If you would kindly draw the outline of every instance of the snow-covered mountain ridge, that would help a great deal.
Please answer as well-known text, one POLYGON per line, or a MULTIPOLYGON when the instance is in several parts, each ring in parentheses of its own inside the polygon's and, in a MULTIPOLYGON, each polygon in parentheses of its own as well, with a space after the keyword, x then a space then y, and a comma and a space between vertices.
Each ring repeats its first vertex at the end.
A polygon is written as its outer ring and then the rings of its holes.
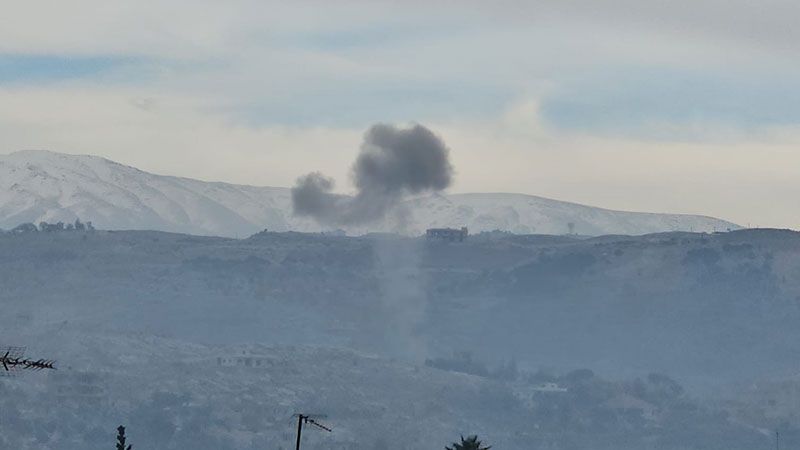
MULTIPOLYGON (((312 221, 292 216, 290 188, 247 186, 152 174, 99 157, 70 155, 46 151, 22 151, 0 156, 0 228, 8 229, 25 222, 90 220, 100 229, 147 229, 204 235, 245 236, 264 229, 279 231, 323 231, 322 227, 312 221)), ((410 213, 404 230, 409 234, 419 234, 429 227, 469 227, 471 232, 499 230, 521 233, 562 234, 570 232, 587 235, 620 234, 642 234, 666 231, 721 231, 740 228, 735 224, 711 217, 691 215, 621 212, 521 194, 478 193, 470 194, 436 195, 410 200, 404 205, 410 213)), ((354 227, 344 230, 353 235, 373 231, 395 231, 396 227, 388 221, 368 227, 354 227)))

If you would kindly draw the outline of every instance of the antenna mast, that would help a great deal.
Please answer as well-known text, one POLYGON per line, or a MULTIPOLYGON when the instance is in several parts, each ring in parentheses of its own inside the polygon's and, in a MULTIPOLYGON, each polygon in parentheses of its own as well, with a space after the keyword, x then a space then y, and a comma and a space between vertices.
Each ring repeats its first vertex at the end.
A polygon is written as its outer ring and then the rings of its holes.
POLYGON ((2 368, 0 375, 10 373, 20 369, 37 371, 46 369, 55 370, 55 361, 42 359, 34 360, 23 358, 25 347, 5 347, 0 352, 0 365, 2 368))
POLYGON ((323 418, 326 416, 320 415, 313 415, 297 414, 295 415, 298 419, 297 428, 296 446, 296 450, 300 450, 301 438, 302 429, 304 424, 310 424, 315 426, 323 430, 329 432, 333 430, 315 421, 314 418, 323 418))

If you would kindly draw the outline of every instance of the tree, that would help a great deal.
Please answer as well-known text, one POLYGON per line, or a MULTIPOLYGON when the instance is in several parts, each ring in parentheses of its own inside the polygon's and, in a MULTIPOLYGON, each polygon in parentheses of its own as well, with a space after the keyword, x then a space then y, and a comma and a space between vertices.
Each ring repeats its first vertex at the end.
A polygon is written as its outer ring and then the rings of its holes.
POLYGON ((461 443, 453 443, 451 447, 445 447, 446 450, 489 450, 492 446, 482 447, 482 442, 478 440, 477 435, 467 436, 466 440, 462 435, 461 438, 461 443))
POLYGON ((11 230, 12 233, 19 234, 24 233, 37 232, 38 228, 32 223, 24 223, 20 225, 11 230))
POLYGON ((116 450, 131 450, 133 445, 126 445, 125 427, 121 425, 117 429, 118 433, 117 438, 116 450))

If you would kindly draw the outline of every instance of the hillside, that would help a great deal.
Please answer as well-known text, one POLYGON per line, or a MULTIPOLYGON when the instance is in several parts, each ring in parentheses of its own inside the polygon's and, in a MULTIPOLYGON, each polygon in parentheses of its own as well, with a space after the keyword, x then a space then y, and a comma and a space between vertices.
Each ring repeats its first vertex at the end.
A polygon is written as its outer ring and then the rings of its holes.
POLYGON ((652 371, 668 372, 693 386, 760 375, 794 373, 798 368, 794 355, 800 352, 797 299, 800 295, 800 235, 789 231, 753 230, 710 235, 682 233, 584 239, 546 236, 483 235, 462 244, 437 244, 419 239, 347 238, 294 233, 264 233, 242 240, 147 232, 89 232, 37 233, 0 236, 0 297, 10 326, 62 323, 93 330, 142 331, 213 344, 259 341, 281 344, 332 344, 419 361, 466 348, 491 359, 513 358, 532 367, 542 364, 566 370, 586 366, 607 374, 626 375, 652 371))
POLYGON ((762 417, 757 401, 734 405, 735 420, 703 398, 708 389, 797 374, 799 368, 800 233, 777 230, 746 230, 719 234, 683 233, 588 238, 494 233, 474 236, 464 243, 437 243, 418 239, 378 236, 353 238, 297 233, 260 233, 244 240, 153 232, 64 231, 0 234, 0 342, 27 346, 30 356, 57 358, 60 371, 0 379, 0 449, 97 449, 113 438, 113 428, 126 422, 133 444, 148 448, 215 450, 292 448, 292 412, 326 413, 334 435, 308 434, 307 448, 394 449, 441 448, 462 433, 477 433, 499 449, 747 449, 772 445, 763 427, 781 423, 787 448, 800 443, 798 416, 762 417), (567 391, 541 391, 542 383, 553 383, 567 391), (238 357, 252 358, 250 367, 235 362, 238 357))
POLYGON ((503 377, 473 375, 400 362, 347 350, 325 347, 257 345, 235 346, 206 346, 151 336, 74 333, 63 329, 54 335, 24 336, 50 346, 54 338, 70 343, 59 355, 63 364, 56 373, 25 374, 0 380, 0 448, 19 450, 80 450, 109 447, 115 428, 124 421, 133 447, 166 450, 289 450, 294 448, 296 411, 325 413, 324 423, 334 429, 330 435, 310 426, 303 434, 303 449, 402 450, 442 448, 466 432, 476 433, 497 448, 520 450, 533 448, 618 450, 652 445, 666 449, 748 449, 768 444, 768 438, 742 424, 729 422, 718 411, 705 407, 667 376, 655 374, 631 380, 610 381, 583 369, 561 374, 521 373, 503 377), (536 390, 544 383, 554 383, 567 391, 549 393, 536 390), (238 363, 250 359, 251 367, 238 363))
MULTIPOLYGON (((289 188, 233 185, 151 174, 98 157, 69 155, 43 151, 23 151, 0 156, 0 228, 10 229, 24 222, 89 220, 102 229, 138 229, 233 237, 246 236, 264 229, 275 231, 321 231, 320 227, 311 221, 293 217, 289 188)), ((634 235, 667 231, 687 231, 706 232, 739 229, 737 225, 715 218, 688 215, 639 213, 615 211, 520 194, 458 194, 420 198, 405 203, 405 210, 410 212, 404 232, 419 236, 426 228, 447 226, 454 227, 468 226, 472 232, 500 230, 523 234, 528 233, 564 234, 571 231, 582 235, 627 234, 634 235)), ((346 229, 351 234, 361 234, 370 231, 394 231, 396 227, 388 222, 346 229)))

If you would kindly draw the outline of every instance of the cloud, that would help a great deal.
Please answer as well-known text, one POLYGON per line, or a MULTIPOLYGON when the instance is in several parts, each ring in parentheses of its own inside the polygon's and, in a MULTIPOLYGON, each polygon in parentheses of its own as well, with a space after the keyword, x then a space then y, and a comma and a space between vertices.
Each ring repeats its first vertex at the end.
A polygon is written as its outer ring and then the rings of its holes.
MULTIPOLYGON (((377 117, 394 122, 494 118, 510 103, 523 97, 549 97, 552 114, 571 117, 587 131, 617 131, 603 121, 602 112, 621 94, 626 104, 640 106, 629 114, 653 123, 678 117, 671 109, 671 97, 658 82, 676 73, 698 73, 717 94, 704 102, 711 121, 773 120, 763 103, 748 114, 732 114, 724 99, 735 98, 742 83, 751 88, 750 99, 797 87, 797 82, 770 89, 768 84, 778 76, 794 81, 800 73, 800 63, 786 55, 800 51, 800 32, 791 19, 800 13, 797 3, 771 0, 763 7, 741 0, 711 0, 658 4, 625 0, 569 1, 541 0, 532 2, 507 0, 489 6, 482 2, 426 4, 425 15, 418 14, 418 3, 343 1, 333 7, 315 8, 318 2, 285 3, 236 0, 229 2, 174 0, 151 5, 122 1, 78 0, 71 2, 18 3, 0 21, 0 54, 8 58, 39 58, 80 71, 87 83, 126 83, 179 96, 203 98, 212 113, 223 113, 245 126, 294 126, 365 127, 377 117), (594 92, 621 79, 607 74, 629 70, 640 75, 617 82, 618 88, 641 87, 601 98, 594 92), (134 61, 116 68, 123 73, 109 80, 107 70, 91 69, 101 61, 134 61), (738 72, 738 82, 725 82, 725 71, 738 72), (596 81, 574 80, 577 73, 596 81), (589 103, 575 100, 587 96, 589 103)), ((23 76, 30 70, 17 70, 19 81, 34 85, 42 80, 23 76)), ((800 107, 787 107, 792 118, 799 114, 800 107)), ((64 74, 53 68, 49 81, 64 74)))

